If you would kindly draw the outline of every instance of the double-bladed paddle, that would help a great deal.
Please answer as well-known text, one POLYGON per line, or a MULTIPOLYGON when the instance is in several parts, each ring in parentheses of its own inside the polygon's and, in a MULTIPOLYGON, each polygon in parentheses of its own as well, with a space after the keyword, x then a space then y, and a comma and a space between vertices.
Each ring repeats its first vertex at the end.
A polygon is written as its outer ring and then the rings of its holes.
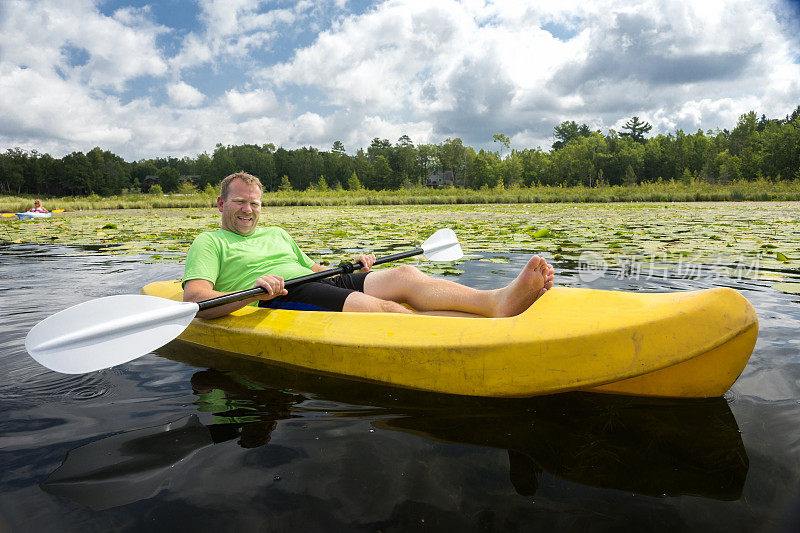
MULTIPOLYGON (((34 326, 26 337, 25 345, 28 352, 37 362, 54 371, 70 374, 85 373, 122 364, 142 356, 176 338, 192 321, 197 313, 203 310, 256 296, 266 291, 259 287, 249 289, 198 302, 180 302, 147 295, 122 295, 100 298, 82 303, 52 315, 34 326)), ((378 258, 373 265, 377 265, 421 254, 430 261, 454 261, 464 256, 455 233, 447 227, 434 233, 419 248, 378 258)), ((286 288, 340 274, 358 270, 364 266, 358 262, 342 264, 338 267, 288 280, 283 284, 286 288)))
MULTIPOLYGON (((17 213, 2 213, 0 216, 5 217, 12 217, 17 215, 17 213)), ((58 214, 64 212, 64 209, 57 209, 49 212, 53 214, 58 214)))

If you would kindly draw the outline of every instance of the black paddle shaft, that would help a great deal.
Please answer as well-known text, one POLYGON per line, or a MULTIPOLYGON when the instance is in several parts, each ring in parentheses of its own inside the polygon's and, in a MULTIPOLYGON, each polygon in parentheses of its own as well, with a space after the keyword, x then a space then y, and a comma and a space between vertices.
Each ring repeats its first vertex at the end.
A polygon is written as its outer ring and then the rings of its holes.
MULTIPOLYGON (((345 273, 351 273, 364 267, 360 261, 353 263, 346 262, 341 264, 337 267, 295 278, 285 281, 284 286, 287 289, 301 284, 326 278, 345 273)), ((198 302, 199 310, 200 311, 238 301, 267 292, 262 286, 232 293, 198 302)), ((377 265, 414 256, 423 254, 424 250, 420 248, 408 251, 392 254, 375 260, 374 265, 377 265)))

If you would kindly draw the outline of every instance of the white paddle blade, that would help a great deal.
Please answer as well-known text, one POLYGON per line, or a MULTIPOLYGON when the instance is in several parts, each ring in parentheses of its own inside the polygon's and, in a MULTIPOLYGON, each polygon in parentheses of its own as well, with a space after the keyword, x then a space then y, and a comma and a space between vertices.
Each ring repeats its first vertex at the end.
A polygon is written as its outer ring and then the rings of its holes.
POLYGON ((136 295, 117 295, 88 301, 57 313, 39 323, 28 333, 25 343, 28 353, 38 362, 49 369, 66 374, 76 374, 94 371, 125 363, 144 355, 177 337, 191 322, 198 310, 198 304, 190 302, 177 302, 152 296, 136 295))
POLYGON ((453 230, 445 228, 437 231, 426 240, 421 246, 425 258, 432 261, 452 261, 461 259, 464 255, 459 242, 453 230))

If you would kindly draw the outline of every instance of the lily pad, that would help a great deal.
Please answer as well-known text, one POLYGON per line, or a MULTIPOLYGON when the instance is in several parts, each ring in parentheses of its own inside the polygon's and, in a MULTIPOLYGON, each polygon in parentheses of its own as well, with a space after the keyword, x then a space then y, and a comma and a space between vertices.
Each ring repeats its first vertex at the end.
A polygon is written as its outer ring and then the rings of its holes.
MULTIPOLYGON (((507 252, 536 254, 546 250, 558 260, 569 258, 588 250, 609 262, 650 255, 668 264, 741 264, 743 269, 784 269, 800 239, 800 221, 797 216, 798 203, 720 203, 708 204, 687 203, 651 204, 612 204, 460 205, 352 206, 322 207, 264 207, 260 224, 282 226, 315 261, 324 260, 334 264, 366 251, 385 255, 417 246, 438 228, 453 227, 467 255, 463 260, 498 257, 507 252), (552 244, 545 247, 539 241, 549 238, 552 244)), ((220 214, 212 208, 157 210, 112 210, 87 213, 73 212, 32 224, 3 220, 0 224, 0 241, 78 246, 95 253, 143 255, 156 262, 182 260, 193 239, 201 232, 219 228, 220 214)), ((420 260, 411 264, 447 275, 441 265, 420 260)))
POLYGON ((782 283, 778 283, 771 286, 771 288, 776 290, 782 292, 790 294, 800 294, 800 283, 790 282, 786 282, 782 283))

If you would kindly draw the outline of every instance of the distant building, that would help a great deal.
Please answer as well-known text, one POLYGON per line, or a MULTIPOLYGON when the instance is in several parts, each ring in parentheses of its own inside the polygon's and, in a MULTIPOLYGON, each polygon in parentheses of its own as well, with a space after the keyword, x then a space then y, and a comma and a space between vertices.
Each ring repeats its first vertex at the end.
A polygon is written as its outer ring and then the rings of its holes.
POLYGON ((430 174, 428 176, 426 179, 426 186, 433 187, 451 186, 454 185, 454 176, 452 170, 447 170, 445 171, 437 171, 430 174))
POLYGON ((146 193, 147 193, 152 186, 159 183, 159 179, 157 175, 146 175, 143 182, 141 185, 141 190, 146 193))

